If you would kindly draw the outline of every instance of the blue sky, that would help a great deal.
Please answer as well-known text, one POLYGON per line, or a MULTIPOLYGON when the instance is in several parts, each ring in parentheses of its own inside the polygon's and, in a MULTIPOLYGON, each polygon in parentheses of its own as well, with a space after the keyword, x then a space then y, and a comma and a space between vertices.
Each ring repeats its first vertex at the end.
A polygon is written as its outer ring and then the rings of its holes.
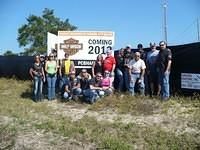
MULTIPOLYGON (((3 54, 7 50, 11 50, 15 52, 22 52, 24 47, 19 47, 17 40, 18 32, 18 28, 27 23, 26 19, 30 14, 41 15, 44 8, 48 8, 53 9, 56 16, 64 20, 64 19, 69 18, 70 23, 77 26, 79 30, 96 31, 114 31, 116 35, 115 42, 115 49, 123 47, 130 43, 135 48, 138 43, 142 43, 145 47, 152 41, 157 43, 161 40, 163 40, 163 10, 162 6, 163 0, 91 0, 75 0, 71 1, 63 0, 0 0, 0 18, 1 22, 0 27, 0 54, 3 54)), ((167 0, 168 5, 167 12, 168 34, 168 41, 169 45, 174 45, 193 42, 197 42, 197 25, 196 20, 198 16, 200 21, 200 0, 167 0)))

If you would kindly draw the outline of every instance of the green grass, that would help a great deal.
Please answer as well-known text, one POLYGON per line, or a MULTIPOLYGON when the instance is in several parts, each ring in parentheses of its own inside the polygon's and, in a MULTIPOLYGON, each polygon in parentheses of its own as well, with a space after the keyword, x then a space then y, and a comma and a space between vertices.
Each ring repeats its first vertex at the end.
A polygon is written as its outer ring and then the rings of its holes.
MULTIPOLYGON (((47 105, 47 102, 35 103, 31 101, 31 83, 28 81, 18 81, 14 79, 0 79, 0 149, 11 149, 16 147, 17 141, 17 136, 29 133, 39 133, 44 135, 53 134, 53 136, 58 137, 54 140, 50 139, 46 139, 51 147, 53 144, 53 149, 57 149, 59 141, 65 139, 65 143, 70 139, 75 139, 78 143, 80 142, 84 144, 91 144, 95 145, 95 148, 102 149, 122 150, 135 149, 171 149, 175 150, 182 149, 198 149, 200 146, 200 135, 196 134, 184 133, 177 134, 163 129, 162 126, 157 125, 153 126, 146 126, 135 123, 129 123, 125 124, 117 120, 113 123, 106 121, 97 121, 96 118, 85 116, 81 119, 73 122, 71 118, 67 117, 61 113, 57 113, 55 109, 47 105)), ((188 127, 200 129, 200 101, 197 99, 191 101, 191 98, 177 97, 172 98, 169 102, 163 102, 157 98, 151 99, 147 97, 139 97, 141 96, 132 97, 126 94, 123 98, 118 95, 104 98, 100 101, 93 105, 89 106, 89 111, 94 111, 101 112, 109 110, 121 114, 130 114, 134 116, 149 116, 157 114, 169 115, 170 111, 179 118, 181 119, 188 115, 190 115, 188 127)), ((70 103, 70 105, 74 105, 74 103, 70 103)), ((33 150, 36 145, 33 145, 33 150)), ((26 145, 24 145, 24 146, 26 150, 26 145)))

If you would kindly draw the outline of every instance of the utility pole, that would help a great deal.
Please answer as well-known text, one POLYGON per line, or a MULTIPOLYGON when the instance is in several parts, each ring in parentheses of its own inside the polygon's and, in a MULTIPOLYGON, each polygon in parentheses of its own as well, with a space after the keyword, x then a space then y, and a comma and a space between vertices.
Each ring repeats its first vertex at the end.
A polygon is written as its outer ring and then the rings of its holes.
POLYGON ((198 42, 200 42, 200 32, 199 29, 200 31, 199 26, 199 19, 197 17, 197 30, 198 38, 198 42))
POLYGON ((167 2, 168 1, 164 0, 163 6, 164 12, 164 39, 167 44, 167 2))

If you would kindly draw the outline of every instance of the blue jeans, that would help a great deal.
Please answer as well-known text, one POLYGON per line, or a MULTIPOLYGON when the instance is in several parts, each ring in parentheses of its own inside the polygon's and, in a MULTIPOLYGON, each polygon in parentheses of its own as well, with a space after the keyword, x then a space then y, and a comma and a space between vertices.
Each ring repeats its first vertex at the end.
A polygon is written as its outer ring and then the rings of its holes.
POLYGON ((63 95, 64 100, 65 99, 69 99, 73 94, 74 95, 79 96, 82 92, 81 88, 77 88, 72 90, 72 94, 71 96, 71 93, 64 92, 63 95))
POLYGON ((89 103, 93 103, 97 101, 97 99, 99 99, 100 98, 98 94, 97 90, 85 89, 87 90, 83 90, 84 100, 89 103))
POLYGON ((42 92, 43 84, 42 77, 34 76, 34 90, 33 88, 34 100, 37 101, 41 101, 42 97, 42 92))
POLYGON ((170 95, 169 86, 169 78, 170 72, 165 73, 163 72, 159 72, 159 83, 161 87, 161 95, 163 99, 168 99, 170 95))
POLYGON ((119 81, 117 85, 117 90, 120 92, 122 92, 124 88, 124 78, 122 70, 121 70, 118 68, 116 68, 116 76, 118 80, 116 81, 119 81))
POLYGON ((128 90, 128 92, 130 87, 128 86, 130 85, 129 78, 129 70, 126 68, 124 72, 124 78, 125 90, 128 90))
POLYGON ((144 79, 141 79, 140 83, 137 83, 140 77, 140 73, 136 73, 134 74, 135 73, 131 74, 131 78, 129 91, 133 97, 135 94, 135 86, 138 85, 138 90, 139 90, 141 95, 144 95, 144 91, 145 87, 144 83, 144 79))
POLYGON ((64 87, 63 86, 68 82, 68 78, 65 74, 63 77, 60 77, 59 85, 59 89, 62 91, 64 87))
POLYGON ((56 75, 51 75, 47 74, 47 78, 48 88, 48 100, 52 100, 55 99, 56 95, 55 97, 55 89, 56 79, 57 79, 56 75))

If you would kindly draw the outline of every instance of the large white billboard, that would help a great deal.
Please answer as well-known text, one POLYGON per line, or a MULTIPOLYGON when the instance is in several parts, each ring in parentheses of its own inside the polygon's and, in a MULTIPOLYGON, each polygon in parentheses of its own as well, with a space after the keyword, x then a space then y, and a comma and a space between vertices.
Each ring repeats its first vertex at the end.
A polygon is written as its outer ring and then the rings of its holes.
MULTIPOLYGON (((109 49, 113 48, 115 40, 115 36, 114 32, 104 31, 58 31, 58 34, 57 39, 56 37, 51 35, 50 38, 53 43, 48 43, 48 45, 55 45, 55 41, 57 43, 56 47, 57 51, 57 58, 59 59, 63 59, 65 53, 69 53, 70 57, 70 59, 75 61, 75 64, 77 68, 83 66, 89 67, 99 54, 103 54, 104 55, 106 54, 106 50, 109 49)), ((50 51, 50 49, 47 50, 50 51)), ((52 46, 47 46, 50 47, 52 46)))

